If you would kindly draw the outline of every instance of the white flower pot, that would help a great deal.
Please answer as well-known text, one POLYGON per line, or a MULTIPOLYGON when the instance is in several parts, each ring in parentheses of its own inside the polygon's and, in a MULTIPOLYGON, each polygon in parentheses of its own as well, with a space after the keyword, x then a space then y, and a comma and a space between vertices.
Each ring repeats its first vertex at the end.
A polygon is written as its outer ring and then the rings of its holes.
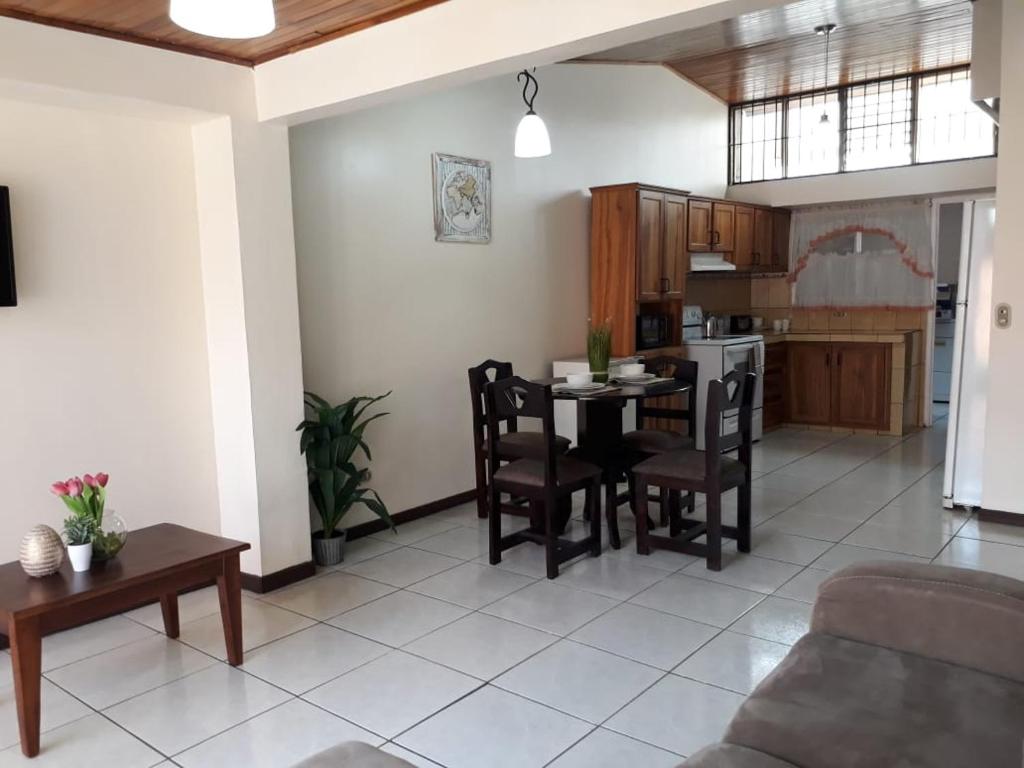
POLYGON ((68 545, 67 550, 74 572, 84 572, 89 570, 91 563, 93 546, 91 542, 83 545, 68 545))

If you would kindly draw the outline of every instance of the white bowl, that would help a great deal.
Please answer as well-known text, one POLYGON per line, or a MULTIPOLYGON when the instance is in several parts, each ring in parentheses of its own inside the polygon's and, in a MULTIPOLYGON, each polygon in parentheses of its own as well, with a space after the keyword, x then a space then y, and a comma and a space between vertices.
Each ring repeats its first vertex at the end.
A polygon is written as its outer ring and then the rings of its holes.
POLYGON ((566 379, 568 385, 572 387, 577 387, 589 385, 593 382, 593 374, 589 372, 585 373, 573 373, 567 374, 566 379))
POLYGON ((645 366, 642 364, 635 363, 633 364, 622 364, 619 369, 620 375, 627 376, 639 376, 645 372, 645 366))

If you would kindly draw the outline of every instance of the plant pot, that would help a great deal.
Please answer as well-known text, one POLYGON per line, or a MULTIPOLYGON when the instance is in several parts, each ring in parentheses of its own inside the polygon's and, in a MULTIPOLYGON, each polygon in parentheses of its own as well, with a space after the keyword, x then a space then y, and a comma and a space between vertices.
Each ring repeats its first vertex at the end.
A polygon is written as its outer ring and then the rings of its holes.
POLYGON ((72 567, 75 572, 84 572, 90 569, 93 552, 93 546, 91 542, 83 545, 67 545, 67 551, 72 567))
POLYGON ((344 547, 347 531, 343 530, 326 539, 321 532, 317 532, 312 535, 313 554, 316 565, 324 567, 336 565, 344 561, 344 547))

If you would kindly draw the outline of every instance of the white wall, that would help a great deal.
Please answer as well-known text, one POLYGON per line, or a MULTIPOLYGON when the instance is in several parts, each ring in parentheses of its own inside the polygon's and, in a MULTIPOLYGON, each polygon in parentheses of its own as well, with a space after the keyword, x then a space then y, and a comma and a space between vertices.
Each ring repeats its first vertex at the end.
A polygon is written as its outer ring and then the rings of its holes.
POLYGON ((989 394, 984 455, 985 467, 981 502, 985 508, 1024 514, 1024 500, 1020 480, 1022 456, 1020 425, 1024 419, 1020 383, 1024 370, 1024 304, 1021 300, 1024 283, 1024 261, 1020 256, 1020 245, 1024 240, 1024 135, 1024 47, 1020 42, 1024 36, 1024 3, 1005 2, 1003 8, 1000 136, 992 307, 1004 302, 1010 304, 1014 313, 1011 328, 1001 329, 993 326, 990 336, 989 394))
POLYGON ((305 385, 331 399, 395 390, 385 404, 392 415, 372 425, 368 437, 374 452, 374 485, 394 512, 472 488, 473 484, 467 368, 489 357, 514 361, 518 373, 528 376, 548 375, 552 358, 584 352, 588 304, 589 186, 641 180, 720 196, 725 182, 726 108, 661 67, 565 65, 539 69, 540 92, 535 106, 549 126, 554 154, 543 160, 516 160, 512 153, 514 130, 524 110, 514 75, 291 129, 292 175, 305 385), (490 160, 493 167, 493 236, 490 245, 434 243, 430 153, 437 151, 490 160))
POLYGON ((929 164, 916 166, 797 178, 729 186, 728 197, 745 202, 777 206, 800 206, 839 202, 914 196, 933 196, 979 190, 991 190, 996 184, 996 158, 977 159, 929 164))
POLYGON ((0 309, 0 469, 4 490, 0 560, 15 559, 21 535, 36 522, 59 526, 66 510, 47 490, 52 480, 99 470, 110 472, 109 503, 134 528, 160 521, 172 521, 215 532, 219 529, 191 136, 188 126, 5 100, 0 103, 0 183, 11 187, 19 307, 0 309))

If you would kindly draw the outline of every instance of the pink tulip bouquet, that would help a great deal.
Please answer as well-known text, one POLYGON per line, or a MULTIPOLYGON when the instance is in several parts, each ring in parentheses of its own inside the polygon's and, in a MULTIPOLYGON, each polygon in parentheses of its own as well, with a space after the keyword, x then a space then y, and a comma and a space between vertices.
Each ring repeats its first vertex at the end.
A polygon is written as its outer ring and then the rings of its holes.
POLYGON ((107 531, 103 531, 106 492, 109 476, 105 473, 98 473, 94 476, 89 474, 52 483, 51 492, 60 497, 74 516, 88 521, 94 533, 93 538, 93 560, 106 560, 116 555, 124 545, 126 534, 122 520, 112 512, 108 516, 113 528, 107 531))
POLYGON ((53 483, 51 487, 51 492, 60 497, 67 507, 76 515, 90 517, 98 529, 102 522, 106 495, 106 487, 110 477, 104 473, 99 473, 95 476, 87 474, 82 477, 74 477, 67 480, 53 483))

